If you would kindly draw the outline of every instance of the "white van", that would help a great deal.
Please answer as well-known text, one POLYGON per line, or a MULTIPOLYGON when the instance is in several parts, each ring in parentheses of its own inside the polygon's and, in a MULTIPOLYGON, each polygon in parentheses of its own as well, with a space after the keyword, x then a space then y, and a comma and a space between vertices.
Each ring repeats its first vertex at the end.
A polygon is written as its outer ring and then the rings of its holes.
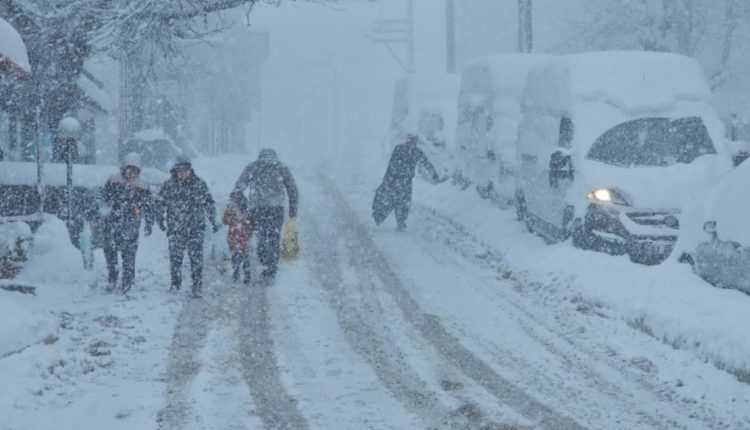
POLYGON ((394 89, 391 125, 391 146, 404 142, 407 133, 417 133, 420 137, 420 141, 423 145, 423 149, 435 166, 442 171, 448 170, 452 162, 452 156, 453 138, 455 134, 457 97, 459 82, 458 75, 443 73, 413 73, 402 77, 397 82, 394 89))
POLYGON ((561 57, 531 69, 524 89, 517 152, 519 164, 516 195, 518 215, 530 229, 552 242, 572 237, 574 246, 617 254, 628 254, 633 262, 658 263, 669 255, 677 237, 681 209, 692 195, 714 183, 732 167, 721 121, 712 104, 712 95, 699 65, 693 59, 673 54, 638 52, 596 52, 561 57))
POLYGON ((515 169, 517 129, 521 116, 521 98, 527 74, 533 66, 549 60, 552 56, 529 54, 502 54, 484 57, 473 61, 462 70, 461 77, 461 85, 458 97, 458 122, 456 126, 456 175, 464 187, 473 184, 482 197, 491 199, 502 207, 509 206, 513 202, 515 185, 513 174, 515 169))

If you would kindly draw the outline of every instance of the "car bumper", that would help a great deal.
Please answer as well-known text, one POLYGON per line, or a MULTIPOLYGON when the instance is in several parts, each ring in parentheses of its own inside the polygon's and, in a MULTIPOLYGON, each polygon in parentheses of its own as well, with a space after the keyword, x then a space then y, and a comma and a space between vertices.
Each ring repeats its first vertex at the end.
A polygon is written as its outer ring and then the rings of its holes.
POLYGON ((585 217, 585 228, 600 241, 605 242, 609 249, 616 250, 616 254, 628 254, 632 256, 640 256, 647 260, 650 259, 662 261, 672 252, 677 239, 677 229, 655 221, 651 224, 637 224, 631 217, 628 212, 611 207, 594 204, 590 204, 585 217))

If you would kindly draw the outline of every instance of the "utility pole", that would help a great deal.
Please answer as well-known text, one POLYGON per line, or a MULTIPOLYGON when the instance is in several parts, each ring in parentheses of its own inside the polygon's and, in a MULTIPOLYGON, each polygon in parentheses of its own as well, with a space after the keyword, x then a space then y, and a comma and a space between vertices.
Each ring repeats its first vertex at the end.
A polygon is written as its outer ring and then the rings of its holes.
POLYGON ((413 10, 413 0, 407 0, 406 7, 407 18, 403 19, 390 19, 386 20, 382 19, 376 22, 376 27, 368 37, 375 42, 382 43, 392 56, 405 72, 410 73, 415 73, 414 21, 413 10), (406 45, 407 55, 406 62, 402 61, 402 57, 398 55, 393 48, 392 44, 397 44, 406 45))
POLYGON ((518 0, 518 52, 524 53, 528 53, 532 52, 533 46, 532 0, 518 0))
POLYGON ((446 41, 447 45, 446 50, 447 73, 456 73, 456 46, 455 23, 455 0, 446 0, 446 41))

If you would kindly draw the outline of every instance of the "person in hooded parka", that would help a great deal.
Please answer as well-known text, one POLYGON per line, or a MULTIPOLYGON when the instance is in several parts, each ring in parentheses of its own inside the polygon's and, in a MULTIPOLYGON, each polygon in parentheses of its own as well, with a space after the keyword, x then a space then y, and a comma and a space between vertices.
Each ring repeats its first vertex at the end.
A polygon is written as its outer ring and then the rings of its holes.
POLYGON ((288 214, 291 219, 296 218, 298 207, 298 189, 289 168, 279 160, 276 152, 272 149, 262 149, 259 154, 258 159, 250 164, 244 169, 235 186, 235 195, 247 199, 247 205, 254 232, 257 234, 257 251, 260 264, 264 266, 262 273, 263 278, 267 281, 274 278, 278 269, 280 250, 281 233, 285 216, 284 212, 285 194, 288 199, 288 214), (245 198, 245 191, 249 194, 245 198))
POLYGON ((109 275, 109 289, 115 289, 118 278, 118 253, 122 260, 122 282, 121 287, 124 294, 133 286, 135 273, 135 264, 141 219, 145 219, 144 232, 146 236, 151 234, 154 221, 153 198, 150 190, 147 184, 140 180, 141 158, 138 153, 129 153, 124 158, 119 174, 110 177, 103 188, 101 195, 103 206, 101 212, 103 216, 102 222, 104 239, 103 247, 109 275))
POLYGON ((202 294, 203 266, 203 247, 206 221, 210 222, 215 233, 219 228, 214 201, 210 193, 206 182, 195 174, 191 163, 187 158, 179 157, 170 171, 171 177, 163 185, 159 193, 160 200, 159 225, 162 230, 166 230, 169 244, 171 283, 170 291, 175 292, 180 290, 182 281, 181 270, 183 258, 186 250, 190 261, 192 284, 192 293, 195 298, 200 298, 202 294), (163 224, 166 215, 166 225, 163 224))
POLYGON ((433 183, 439 183, 441 179, 437 172, 423 151, 417 146, 419 139, 416 134, 408 134, 405 142, 396 145, 390 158, 386 172, 373 201, 373 218, 377 224, 381 224, 391 212, 395 211, 398 230, 403 231, 406 227, 406 221, 409 215, 412 196, 412 184, 417 165, 421 165, 430 175, 433 183))

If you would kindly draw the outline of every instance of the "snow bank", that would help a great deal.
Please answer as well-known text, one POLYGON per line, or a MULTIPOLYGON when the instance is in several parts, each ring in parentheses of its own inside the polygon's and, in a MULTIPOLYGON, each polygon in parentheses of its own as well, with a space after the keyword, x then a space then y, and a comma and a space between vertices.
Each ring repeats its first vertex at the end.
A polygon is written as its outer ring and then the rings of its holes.
POLYGON ((2 318, 0 326, 0 358, 4 357, 19 351, 31 344, 38 342, 54 331, 54 319, 47 313, 33 311, 29 302, 33 301, 34 297, 24 296, 19 293, 0 290, 0 314, 2 318))
POLYGON ((696 276, 688 266, 671 261, 658 266, 644 266, 631 263, 626 256, 614 257, 605 254, 575 249, 569 241, 551 246, 545 245, 542 239, 528 233, 511 211, 500 211, 471 193, 461 192, 449 186, 432 187, 416 182, 415 200, 453 218, 503 254, 503 258, 522 280, 541 281, 538 292, 555 300, 583 303, 594 308, 603 316, 622 320, 665 342, 677 347, 691 350, 736 374, 746 375, 750 368, 750 336, 747 331, 750 321, 750 297, 738 291, 717 289, 696 276))

